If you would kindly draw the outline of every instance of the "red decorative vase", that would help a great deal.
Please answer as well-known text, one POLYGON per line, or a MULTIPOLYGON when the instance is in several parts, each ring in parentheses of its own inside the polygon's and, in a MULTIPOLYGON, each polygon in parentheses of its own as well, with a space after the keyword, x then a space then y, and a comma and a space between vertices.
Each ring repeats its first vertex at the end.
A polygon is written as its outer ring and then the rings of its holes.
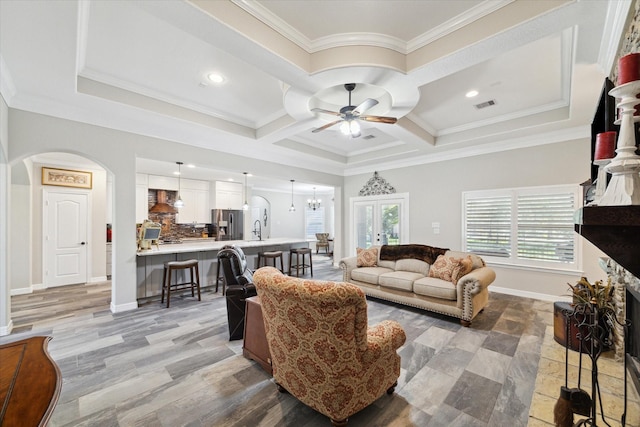
POLYGON ((618 85, 626 84, 633 81, 640 80, 640 53, 631 53, 620 58, 618 62, 618 85))
POLYGON ((596 135, 596 143, 595 147, 594 160, 599 160, 610 159, 615 157, 616 140, 617 133, 614 131, 608 131, 596 135))

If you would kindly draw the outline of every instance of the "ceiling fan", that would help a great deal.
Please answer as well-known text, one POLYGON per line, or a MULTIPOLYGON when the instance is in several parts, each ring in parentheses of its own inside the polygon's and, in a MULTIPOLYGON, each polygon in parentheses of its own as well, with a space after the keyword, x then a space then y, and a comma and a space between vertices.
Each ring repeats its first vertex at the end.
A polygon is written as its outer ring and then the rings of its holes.
POLYGON ((311 131, 316 133, 326 129, 338 123, 342 122, 340 129, 343 134, 349 135, 353 138, 361 136, 360 127, 358 120, 373 122, 392 124, 397 123, 397 118, 393 117, 362 115, 363 112, 378 104, 378 101, 370 98, 366 99, 357 106, 351 105, 351 92, 356 88, 356 83, 348 83, 344 85, 349 94, 348 105, 341 108, 339 112, 332 111, 319 108, 314 108, 310 111, 333 115, 342 117, 341 118, 311 131))

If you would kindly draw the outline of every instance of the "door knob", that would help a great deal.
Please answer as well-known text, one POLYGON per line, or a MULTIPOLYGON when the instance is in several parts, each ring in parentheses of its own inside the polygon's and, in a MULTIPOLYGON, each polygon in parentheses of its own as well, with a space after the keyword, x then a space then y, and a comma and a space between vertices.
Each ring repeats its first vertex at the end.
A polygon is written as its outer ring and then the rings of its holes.
POLYGON ((84 245, 86 244, 86 242, 82 242, 79 244, 84 245))

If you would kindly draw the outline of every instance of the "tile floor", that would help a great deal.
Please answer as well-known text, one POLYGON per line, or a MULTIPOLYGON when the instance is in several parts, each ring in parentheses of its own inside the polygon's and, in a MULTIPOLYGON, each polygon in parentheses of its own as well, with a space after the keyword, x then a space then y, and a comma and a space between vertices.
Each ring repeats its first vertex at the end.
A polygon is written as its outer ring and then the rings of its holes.
MULTIPOLYGON (((138 310, 114 314, 109 311, 110 283, 98 285, 81 285, 52 289, 11 298, 16 328, 10 336, 0 338, 2 343, 34 335, 53 335, 49 351, 61 368, 63 379, 62 393, 49 425, 58 426, 329 426, 328 419, 303 405, 291 396, 278 393, 270 377, 256 363, 242 357, 242 341, 228 341, 225 299, 218 293, 204 291, 202 303, 187 297, 175 297, 169 310, 154 300, 142 304, 138 310)), ((349 426, 430 426, 490 427, 552 426, 552 414, 564 373, 564 351, 552 338, 553 305, 547 302, 492 293, 489 304, 468 329, 460 326, 458 320, 372 299, 369 299, 369 324, 390 318, 400 321, 407 334, 407 343, 399 350, 402 357, 401 377, 395 394, 383 397, 350 419, 349 426)), ((614 362, 605 367, 604 362, 600 369, 603 392, 620 395, 621 381, 614 378, 621 365, 614 362)), ((332 267, 329 258, 314 255, 314 279, 340 280, 342 272, 332 267)), ((606 403, 605 413, 618 418, 620 403, 606 403)), ((638 399, 631 403, 630 420, 637 419, 638 399)))

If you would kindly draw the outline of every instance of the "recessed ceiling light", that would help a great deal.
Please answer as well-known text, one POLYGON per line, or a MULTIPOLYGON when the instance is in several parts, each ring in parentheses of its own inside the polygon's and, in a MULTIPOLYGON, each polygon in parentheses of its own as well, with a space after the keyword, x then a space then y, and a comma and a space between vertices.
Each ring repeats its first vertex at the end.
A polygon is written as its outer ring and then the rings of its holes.
POLYGON ((472 90, 468 92, 464 95, 468 98, 471 98, 476 96, 480 93, 476 90, 472 90))
POLYGON ((187 164, 186 166, 189 168, 195 168, 195 165, 193 164, 187 164))
POLYGON ((218 73, 209 73, 207 77, 209 81, 210 81, 217 84, 223 83, 225 80, 224 76, 218 73))

